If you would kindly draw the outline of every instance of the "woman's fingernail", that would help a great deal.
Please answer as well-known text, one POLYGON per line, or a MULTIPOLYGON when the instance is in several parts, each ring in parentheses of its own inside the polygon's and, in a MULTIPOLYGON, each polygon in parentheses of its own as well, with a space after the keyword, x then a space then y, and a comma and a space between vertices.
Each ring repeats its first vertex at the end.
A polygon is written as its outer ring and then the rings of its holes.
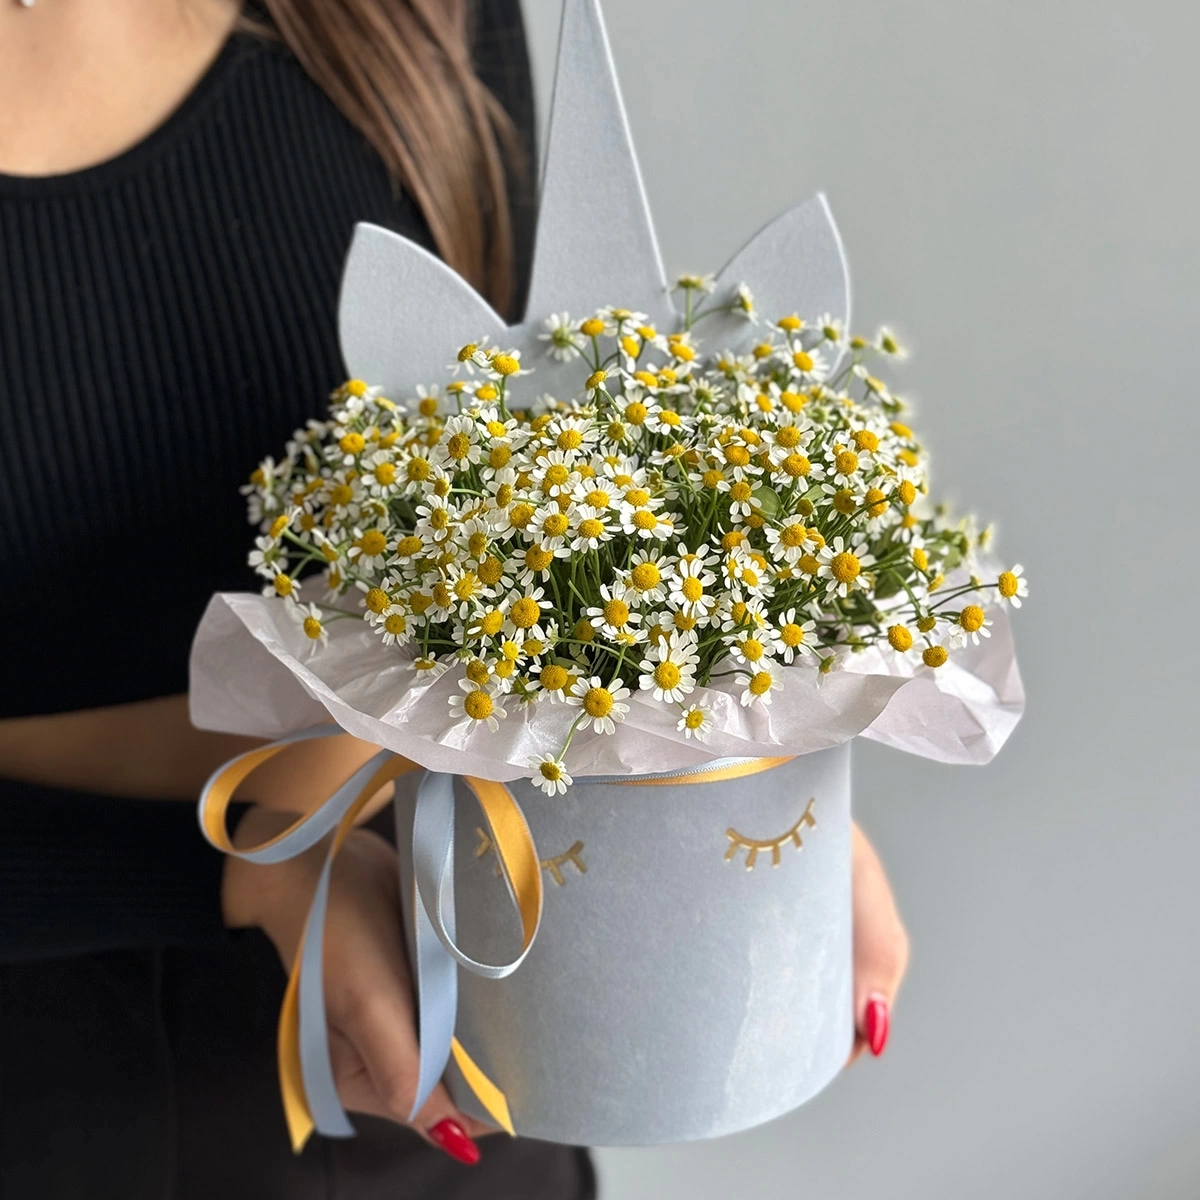
POLYGON ((479 1162, 480 1154, 478 1146, 467 1134, 460 1124, 451 1118, 445 1118, 430 1128, 427 1133, 431 1140, 453 1158, 466 1165, 474 1165, 479 1162))
POLYGON ((864 1034, 873 1055, 878 1056, 882 1054, 888 1038, 889 1030, 889 1011, 887 1001, 881 998, 873 998, 868 1001, 864 1017, 864 1034))

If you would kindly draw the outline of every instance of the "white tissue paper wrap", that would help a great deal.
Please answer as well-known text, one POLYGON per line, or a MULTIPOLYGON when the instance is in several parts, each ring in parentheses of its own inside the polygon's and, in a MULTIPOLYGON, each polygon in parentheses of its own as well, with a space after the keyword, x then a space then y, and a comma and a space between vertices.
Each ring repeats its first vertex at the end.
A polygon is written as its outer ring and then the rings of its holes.
MULTIPOLYGON (((507 704, 508 715, 493 733, 480 723, 456 724, 448 706, 463 671, 458 663, 432 682, 417 679, 412 648, 387 648, 363 619, 328 622, 329 643, 315 651, 283 601, 255 594, 223 593, 213 596, 196 635, 191 654, 190 716, 198 728, 273 739, 331 720, 352 735, 413 760, 426 769, 505 782, 532 776, 531 758, 560 750, 578 710, 561 703, 507 704)), ((782 684, 769 706, 742 707, 739 687, 732 676, 687 697, 711 712, 714 727, 707 744, 689 740, 676 729, 680 709, 637 690, 636 660, 626 665, 625 682, 631 689, 628 714, 612 736, 579 730, 572 742, 566 766, 573 776, 642 774, 687 768, 717 758, 798 755, 836 746, 860 735, 907 752, 950 764, 984 764, 999 751, 1023 713, 1024 697, 1006 607, 989 607, 992 637, 953 652, 945 666, 933 671, 916 658, 873 647, 844 657, 841 667, 824 676, 804 663, 781 668, 782 684)))

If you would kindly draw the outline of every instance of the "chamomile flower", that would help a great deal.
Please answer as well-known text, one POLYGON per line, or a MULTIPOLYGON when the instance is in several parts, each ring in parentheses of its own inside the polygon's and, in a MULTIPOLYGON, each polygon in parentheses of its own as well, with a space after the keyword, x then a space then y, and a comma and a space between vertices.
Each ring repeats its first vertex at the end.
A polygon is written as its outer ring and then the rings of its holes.
POLYGON ((605 684, 599 676, 579 677, 572 687, 568 703, 582 709, 581 721, 584 726, 590 723, 596 733, 609 734, 615 732, 616 724, 623 721, 629 710, 629 706, 622 702, 630 696, 630 692, 618 677, 605 684))
POLYGON ((649 649, 646 659, 640 665, 641 672, 639 686, 642 691, 651 691, 656 701, 679 702, 695 688, 695 674, 699 659, 695 634, 672 632, 649 649))
POLYGON ((628 586, 620 581, 600 586, 600 606, 586 608, 585 614, 594 629, 611 638, 633 633, 641 623, 641 614, 635 610, 636 593, 632 594, 628 586))
POLYGON ((828 595, 848 596, 851 591, 861 590, 867 587, 867 569, 875 564, 875 557, 865 551, 863 540, 857 539, 849 545, 842 536, 838 536, 829 544, 822 548, 817 557, 820 563, 819 578, 825 581, 828 595))
POLYGON ((1023 600, 1028 594, 1028 582, 1023 576, 1024 567, 1018 563, 1011 569, 1000 574, 997 586, 998 594, 1002 602, 1009 604, 1014 608, 1020 608, 1023 600))
POLYGON ((676 726, 677 731, 683 733, 686 739, 694 738, 701 743, 708 743, 714 724, 709 711, 695 704, 685 707, 679 721, 676 726))
POLYGON ((769 662, 761 662, 743 672, 739 672, 735 677, 736 685, 743 689, 740 696, 740 702, 743 707, 767 706, 771 704, 772 692, 779 689, 781 683, 777 674, 777 668, 769 662))
POLYGON ((468 679, 461 679, 459 683, 460 693, 450 695, 449 708, 457 726, 485 724, 492 733, 499 729, 499 720, 508 715, 500 702, 499 693, 490 685, 479 685, 468 679))
POLYGON ((566 363, 579 356, 586 344, 586 340, 580 332, 578 324, 571 322, 568 314, 564 312, 552 315, 543 322, 544 332, 539 335, 539 340, 547 343, 546 355, 559 362, 566 363))
POLYGON ((564 795, 574 780, 567 772, 563 760, 549 753, 533 757, 528 764, 534 772, 532 779, 533 784, 548 796, 564 795))
POLYGON ((954 640, 961 645, 969 643, 978 645, 981 638, 989 638, 991 634, 991 622, 979 605, 967 605, 960 612, 957 619, 957 629, 953 632, 954 640))
POLYGON ((598 549, 602 544, 611 540, 615 534, 608 522, 608 515, 605 510, 585 504, 578 504, 571 510, 571 520, 572 532, 569 544, 571 552, 580 553, 598 549))
POLYGON ((299 624, 308 642, 308 653, 311 654, 328 643, 328 634, 321 611, 315 603, 300 603, 288 607, 290 614, 299 624))
POLYGON ((817 623, 812 619, 804 620, 804 613, 799 613, 794 607, 788 609, 777 618, 775 633, 778 653, 785 663, 790 664, 798 657, 814 655, 814 631, 817 623))

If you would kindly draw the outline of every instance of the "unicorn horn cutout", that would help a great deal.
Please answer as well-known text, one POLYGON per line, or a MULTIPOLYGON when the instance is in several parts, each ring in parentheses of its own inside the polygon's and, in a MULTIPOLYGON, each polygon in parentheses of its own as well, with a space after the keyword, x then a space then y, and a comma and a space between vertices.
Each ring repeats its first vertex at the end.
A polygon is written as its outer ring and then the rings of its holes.
MULTIPOLYGON (((541 337, 547 316, 564 310, 577 320, 610 303, 646 312, 651 323, 670 330, 678 321, 667 291, 658 244, 633 145, 598 0, 565 0, 529 300, 524 323, 511 328, 469 284, 427 250, 400 236, 367 223, 357 225, 342 282, 339 311, 341 345, 348 375, 380 386, 390 399, 403 403, 414 397, 416 386, 440 384, 461 345, 479 339, 520 353, 523 366, 535 369, 530 395, 547 392, 564 401, 577 393, 582 381, 581 363, 550 360, 541 337)), ((824 197, 819 195, 773 221, 736 254, 720 274, 712 304, 729 303, 743 281, 753 289, 761 311, 770 320, 795 312, 810 320, 824 313, 848 323, 851 297, 842 242, 824 197)), ((732 315, 714 315, 704 330, 704 340, 713 351, 746 349, 756 340, 753 325, 732 315)))

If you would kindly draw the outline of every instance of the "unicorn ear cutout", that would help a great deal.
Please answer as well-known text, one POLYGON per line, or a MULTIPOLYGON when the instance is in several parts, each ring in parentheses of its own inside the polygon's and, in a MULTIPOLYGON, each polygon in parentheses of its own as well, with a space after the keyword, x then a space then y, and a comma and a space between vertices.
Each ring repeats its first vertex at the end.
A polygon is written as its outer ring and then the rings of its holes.
MULTIPOLYGON (((794 313, 811 322, 825 313, 848 324, 850 316, 850 283, 842 241, 824 195, 819 194, 776 219, 759 232, 720 272, 713 300, 717 303, 731 302, 739 285, 745 283, 752 289, 756 310, 769 322, 794 313)), ((742 352, 761 339, 743 316, 714 314, 703 336, 711 347, 742 352)))
POLYGON ((563 310, 576 318, 588 316, 601 306, 614 304, 647 310, 651 319, 671 328, 673 319, 661 257, 598 0, 565 0, 545 160, 536 243, 526 315, 530 325, 563 310))
POLYGON ((412 397, 416 384, 432 384, 443 379, 464 341, 481 337, 500 345, 506 341, 506 323, 477 292, 452 269, 420 246, 392 232, 367 223, 357 224, 342 279, 339 303, 339 333, 344 363, 349 375, 382 387, 384 394, 399 404, 412 397))

